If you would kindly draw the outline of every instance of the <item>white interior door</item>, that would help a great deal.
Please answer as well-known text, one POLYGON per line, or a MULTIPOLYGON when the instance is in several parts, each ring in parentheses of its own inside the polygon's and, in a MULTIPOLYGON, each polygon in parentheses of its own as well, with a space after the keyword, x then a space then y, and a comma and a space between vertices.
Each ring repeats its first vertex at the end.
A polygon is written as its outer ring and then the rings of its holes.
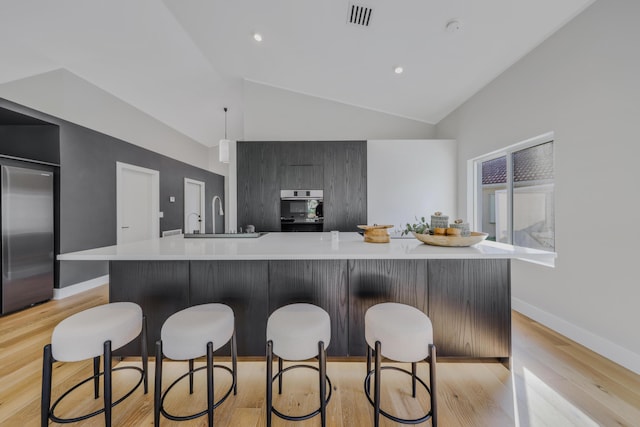
POLYGON ((116 166, 117 194, 117 243, 120 244, 155 238, 159 238, 159 173, 158 171, 118 162, 116 166))
POLYGON ((200 181, 195 180, 188 178, 184 178, 184 233, 192 233, 197 230, 201 233, 205 233, 205 183, 200 181))

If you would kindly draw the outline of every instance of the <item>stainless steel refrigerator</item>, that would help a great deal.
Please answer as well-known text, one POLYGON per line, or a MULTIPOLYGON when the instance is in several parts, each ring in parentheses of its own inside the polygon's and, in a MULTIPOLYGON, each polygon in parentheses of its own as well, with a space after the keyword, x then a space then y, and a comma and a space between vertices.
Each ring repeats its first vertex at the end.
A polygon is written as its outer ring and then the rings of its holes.
POLYGON ((53 170, 43 166, 19 162, 3 161, 1 165, 0 183, 1 193, 0 197, 1 233, 1 271, 2 275, 1 292, 1 313, 6 314, 45 300, 52 298, 54 278, 54 203, 53 170))

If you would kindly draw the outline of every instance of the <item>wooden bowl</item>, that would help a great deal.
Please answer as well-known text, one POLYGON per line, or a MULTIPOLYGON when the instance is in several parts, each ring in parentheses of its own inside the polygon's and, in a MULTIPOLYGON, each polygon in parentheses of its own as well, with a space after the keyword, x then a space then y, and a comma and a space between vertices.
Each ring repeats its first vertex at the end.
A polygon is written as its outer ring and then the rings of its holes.
POLYGON ((429 245, 453 247, 467 247, 478 243, 484 240, 488 237, 488 233, 476 232, 471 232, 470 236, 460 237, 462 236, 455 236, 437 235, 421 234, 413 232, 414 237, 415 237, 422 242, 429 245))
POLYGON ((367 225, 358 225, 358 229, 359 228, 364 230, 364 241, 370 243, 387 243, 390 241, 390 237, 387 231, 388 228, 392 228, 394 225, 375 225, 371 226, 367 225))

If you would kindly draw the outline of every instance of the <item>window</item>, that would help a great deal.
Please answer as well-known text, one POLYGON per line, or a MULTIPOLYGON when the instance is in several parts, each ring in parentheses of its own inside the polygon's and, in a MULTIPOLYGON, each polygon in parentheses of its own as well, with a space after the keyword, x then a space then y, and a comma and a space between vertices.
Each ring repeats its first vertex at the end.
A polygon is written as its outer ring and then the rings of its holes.
POLYGON ((489 234, 488 240, 512 244, 525 247, 550 251, 555 251, 554 200, 554 179, 553 144, 552 135, 548 134, 501 150, 474 160, 475 179, 474 186, 475 191, 474 214, 476 228, 489 234))

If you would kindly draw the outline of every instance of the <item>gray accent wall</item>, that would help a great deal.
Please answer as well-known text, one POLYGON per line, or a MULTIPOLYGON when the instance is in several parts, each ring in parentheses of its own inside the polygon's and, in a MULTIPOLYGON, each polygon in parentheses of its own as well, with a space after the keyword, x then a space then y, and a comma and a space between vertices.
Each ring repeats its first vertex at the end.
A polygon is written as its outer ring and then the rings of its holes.
MULTIPOLYGON (((160 171, 160 209, 165 215, 160 220, 160 231, 183 228, 183 202, 185 177, 205 182, 206 194, 206 231, 211 233, 211 201, 214 195, 220 195, 224 201, 224 177, 200 168, 189 165, 104 134, 30 109, 5 100, 0 99, 0 108, 27 115, 54 125, 49 127, 59 130, 59 171, 57 207, 58 211, 56 253, 64 253, 112 245, 116 244, 116 162, 122 162, 160 171), (175 197, 175 202, 168 201, 170 196, 175 197)), ((107 262, 83 262, 57 262, 56 287, 61 288, 108 274, 107 262)), ((32 141, 36 136, 14 136, 14 141, 30 141, 31 146, 40 147, 34 151, 41 153, 51 142, 44 137, 40 143, 32 141)), ((216 230, 223 229, 224 218, 217 216, 216 230)), ((28 128, 33 126, 8 126, 14 134, 18 127, 28 128)), ((0 149, 4 145, 0 138, 0 149)))

